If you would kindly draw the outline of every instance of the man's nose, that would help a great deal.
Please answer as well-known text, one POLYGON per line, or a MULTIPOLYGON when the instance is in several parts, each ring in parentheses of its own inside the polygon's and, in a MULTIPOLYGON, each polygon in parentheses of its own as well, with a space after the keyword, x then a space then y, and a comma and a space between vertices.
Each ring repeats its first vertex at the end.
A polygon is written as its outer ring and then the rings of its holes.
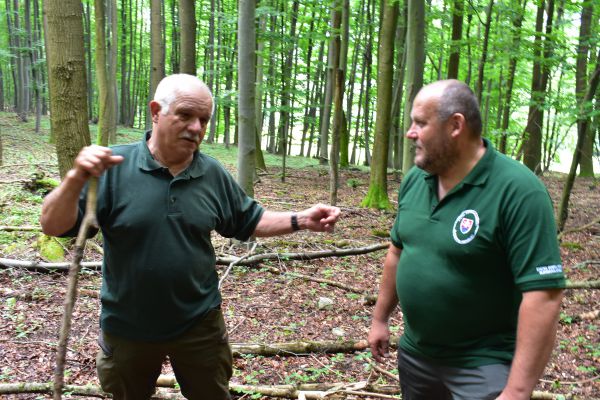
POLYGON ((199 118, 193 118, 188 125, 188 130, 195 133, 200 133, 202 130, 202 124, 199 118))
POLYGON ((406 137, 409 139, 414 140, 417 138, 417 133, 416 128, 414 123, 412 123, 406 133, 406 137))

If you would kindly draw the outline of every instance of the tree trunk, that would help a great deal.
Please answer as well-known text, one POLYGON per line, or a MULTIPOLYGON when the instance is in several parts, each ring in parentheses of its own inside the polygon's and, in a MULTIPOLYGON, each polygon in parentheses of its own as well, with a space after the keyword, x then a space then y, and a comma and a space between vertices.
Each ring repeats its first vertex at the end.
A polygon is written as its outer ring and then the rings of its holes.
MULTIPOLYGON (((14 45, 12 53, 15 58, 16 64, 16 78, 15 83, 16 105, 16 114, 21 122, 26 122, 28 117, 28 107, 29 103, 27 93, 27 77, 24 52, 23 53, 21 38, 21 27, 19 9, 19 0, 13 0, 12 17, 12 27, 11 31, 13 35, 13 39, 12 40, 14 45)), ((10 11, 7 8, 7 15, 10 11)))
POLYGON ((196 75, 196 51, 195 47, 196 37, 196 25, 195 4, 195 0, 179 0, 179 13, 181 29, 181 56, 180 71, 185 74, 196 75))
POLYGON ((389 133, 391 122, 391 116, 393 77, 394 50, 397 20, 399 7, 397 2, 384 0, 378 56, 378 65, 377 84, 378 90, 376 115, 375 140, 373 155, 373 162, 371 166, 369 190, 361 205, 365 207, 384 209, 391 208, 387 192, 387 161, 389 141, 389 133))
POLYGON ((96 70, 98 89, 98 103, 99 107, 98 116, 98 135, 101 139, 100 143, 104 146, 107 146, 109 141, 110 124, 109 107, 110 109, 109 92, 109 84, 107 62, 107 45, 106 41, 107 37, 106 28, 106 0, 97 0, 94 2, 95 8, 96 52, 96 70))
POLYGON ((547 76, 545 77, 545 71, 548 68, 542 65, 542 60, 549 60, 547 52, 543 51, 544 47, 549 48, 551 39, 553 11, 554 9, 554 0, 548 0, 548 12, 546 26, 546 39, 542 40, 543 28, 544 0, 539 3, 536 19, 536 32, 534 44, 534 61, 531 90, 531 104, 529 108, 528 118, 523 145, 523 162, 529 169, 537 173, 541 171, 542 130, 547 76))
POLYGON ((513 20, 512 54, 510 58, 508 76, 506 86, 506 93, 504 99, 502 110, 501 136, 499 148, 499 151, 506 155, 508 138, 509 120, 511 112, 512 91, 514 84, 516 68, 519 57, 519 52, 521 37, 521 29, 525 13, 527 2, 527 0, 523 0, 522 6, 517 4, 519 10, 516 14, 513 20))
MULTIPOLYGON (((150 85, 148 93, 148 102, 153 99, 156 88, 165 75, 165 51, 163 37, 163 27, 161 15, 162 13, 162 0, 151 0, 151 7, 150 11, 151 15, 151 56, 150 79, 150 85)), ((146 129, 150 129, 151 125, 149 107, 146 106, 146 129)))
POLYGON ((486 10, 486 22, 484 28, 484 34, 482 51, 480 60, 478 68, 478 77, 476 91, 478 102, 481 106, 482 101, 483 85, 484 79, 485 65, 487 58, 488 47, 492 16, 494 0, 490 0, 490 1, 486 10))
POLYGON ((396 170, 401 170, 403 159, 404 131, 401 121, 401 105, 404 94, 404 82, 406 58, 407 7, 403 6, 400 18, 402 22, 398 24, 396 35, 396 65, 397 65, 393 91, 391 115, 390 142, 391 149, 388 154, 392 157, 388 161, 388 166, 396 170))
MULTIPOLYGON (((582 7, 579 40, 576 63, 576 95, 579 101, 585 95, 588 65, 588 61, 590 49, 591 31, 593 11, 593 2, 583 2, 582 7)), ((580 163, 580 170, 579 175, 583 177, 594 177, 593 162, 594 138, 594 131, 590 130, 588 125, 588 132, 581 133, 585 137, 582 148, 580 163)), ((578 129, 582 128, 582 124, 578 124, 578 129)))
MULTIPOLYGON (((365 49, 365 58, 366 80, 365 95, 364 118, 364 129, 365 165, 371 166, 371 154, 370 146, 371 140, 371 82, 372 72, 373 40, 373 23, 368 23, 368 33, 367 46, 365 49)), ((375 0, 368 0, 366 21, 371 21, 374 14, 375 4, 375 0)))
MULTIPOLYGON (((262 104, 263 94, 263 71, 264 59, 262 55, 264 48, 264 40, 259 40, 258 36, 255 34, 257 42, 258 40, 256 55, 256 87, 254 111, 255 113, 255 157, 256 169, 267 170, 262 150, 262 140, 263 118, 262 104)), ((266 28, 266 16, 261 15, 258 24, 259 32, 264 32, 266 28)))
POLYGON ((239 0, 238 33, 238 84, 239 98, 238 102, 239 120, 238 159, 237 167, 238 171, 237 181, 247 194, 252 197, 254 196, 253 181, 255 170, 256 130, 255 95, 255 47, 256 43, 255 18, 255 12, 256 4, 255 0, 239 0))
MULTIPOLYGON (((324 102, 322 106, 322 117, 320 123, 320 144, 318 153, 320 164, 324 165, 328 163, 329 133, 333 95, 335 84, 335 75, 336 65, 334 59, 335 56, 334 51, 334 40, 330 40, 328 51, 328 59, 324 102)), ((334 28, 334 22, 332 17, 329 28, 332 37, 335 35, 334 28)))
POLYGON ((344 71, 345 66, 341 65, 341 41, 340 30, 342 18, 342 0, 336 0, 332 2, 331 19, 331 30, 332 34, 331 39, 333 45, 330 44, 330 64, 334 67, 333 71, 334 85, 334 110, 332 136, 332 144, 329 158, 330 170, 330 205, 337 205, 337 194, 339 175, 339 158, 340 138, 343 121, 343 106, 342 108, 345 76, 344 71))
MULTIPOLYGON (((419 0, 408 0, 408 9, 407 46, 406 94, 404 113, 404 125, 407 129, 411 123, 411 119, 410 115, 414 98, 423 85, 423 74, 425 58, 424 46, 425 27, 424 3, 419 0)), ((405 175, 414 163, 414 146, 405 144, 403 147, 403 166, 402 170, 405 175)))
POLYGON ((591 78, 586 92, 583 98, 580 102, 578 118, 577 122, 578 126, 578 136, 569 173, 565 182, 559 207, 557 227, 559 232, 563 232, 568 215, 568 208, 571 191, 574 183, 577 167, 580 161, 583 144, 585 140, 585 136, 589 122, 592 109, 592 99, 594 98, 600 79, 600 49, 598 52, 595 70, 591 78))
POLYGON ((448 73, 447 75, 448 79, 458 79, 459 66, 460 62, 460 51, 462 35, 463 18, 464 8, 464 0, 455 0, 454 3, 452 26, 452 37, 451 48, 448 66, 448 73))
POLYGON ((74 160, 82 147, 91 144, 87 116, 86 81, 83 38, 82 5, 79 0, 47 0, 43 2, 46 26, 45 33, 47 46, 46 50, 47 58, 49 86, 51 119, 51 128, 56 139, 56 147, 60 176, 64 177, 71 168, 74 160))

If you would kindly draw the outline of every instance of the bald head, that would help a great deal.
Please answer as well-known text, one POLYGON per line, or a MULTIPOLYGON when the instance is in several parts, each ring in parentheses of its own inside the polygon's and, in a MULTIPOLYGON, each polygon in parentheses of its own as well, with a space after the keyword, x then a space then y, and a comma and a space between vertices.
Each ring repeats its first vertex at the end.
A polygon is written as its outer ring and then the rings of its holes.
POLYGON ((474 93, 466 84, 460 81, 451 79, 453 80, 444 80, 435 82, 425 86, 420 90, 417 96, 426 96, 437 99, 437 105, 438 117, 441 122, 445 122, 454 114, 458 113, 463 115, 467 126, 472 135, 480 137, 482 129, 482 122, 478 103, 474 93))
POLYGON ((211 91, 205 83, 193 75, 183 74, 174 74, 165 77, 161 80, 156 89, 153 100, 161 105, 160 113, 165 115, 169 112, 169 108, 171 104, 179 95, 193 91, 197 91, 200 93, 206 93, 210 98, 213 109, 214 109, 214 103, 211 91))

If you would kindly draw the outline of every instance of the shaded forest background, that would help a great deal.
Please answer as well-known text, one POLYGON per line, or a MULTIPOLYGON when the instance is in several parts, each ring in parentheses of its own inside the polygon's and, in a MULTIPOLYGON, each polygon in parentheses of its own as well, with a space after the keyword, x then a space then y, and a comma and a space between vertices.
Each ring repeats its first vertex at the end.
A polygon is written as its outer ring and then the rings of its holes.
MULTIPOLYGON (((147 103, 159 79, 166 74, 181 72, 196 74, 208 84, 217 99, 215 112, 206 141, 239 145, 239 128, 246 120, 239 117, 247 86, 242 75, 251 70, 253 117, 260 148, 271 153, 316 157, 343 167, 353 164, 372 165, 377 172, 389 167, 405 172, 412 164, 411 147, 402 143, 412 99, 422 85, 438 79, 455 77, 470 84, 480 100, 485 133, 500 150, 519 159, 538 174, 548 170, 557 160, 569 164, 559 149, 573 149, 577 136, 578 118, 589 118, 580 159, 580 175, 593 176, 593 158, 598 156, 599 102, 595 93, 584 109, 580 105, 597 62, 600 6, 597 0, 441 1, 336 0, 331 2, 270 0, 155 1, 123 0, 46 2, 44 14, 40 0, 5 0, 0 6, 0 110, 14 111, 22 121, 49 113, 47 51, 64 45, 45 33, 45 22, 58 11, 72 10, 76 18, 59 20, 66 27, 80 15, 83 32, 83 57, 86 94, 79 95, 86 104, 87 119, 100 125, 104 143, 114 143, 117 124, 128 127, 149 128, 147 103)), ((73 153, 60 163, 63 174, 73 153)), ((378 198, 371 206, 388 206, 378 198)), ((62 138, 55 138, 59 153, 62 138)), ((78 140, 90 143, 89 136, 78 140)))

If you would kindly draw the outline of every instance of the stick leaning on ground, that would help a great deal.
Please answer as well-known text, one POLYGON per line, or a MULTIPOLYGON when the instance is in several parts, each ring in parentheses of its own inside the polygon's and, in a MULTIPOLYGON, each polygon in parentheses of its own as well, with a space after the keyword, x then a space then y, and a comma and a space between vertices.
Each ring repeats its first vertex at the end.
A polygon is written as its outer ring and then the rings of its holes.
POLYGON ((90 227, 97 228, 96 210, 97 208, 97 192, 98 178, 94 177, 89 179, 89 184, 85 214, 76 239, 74 258, 69 268, 68 285, 64 305, 64 310, 60 332, 56 358, 56 363, 54 375, 54 387, 53 400, 61 400, 64 386, 64 374, 67 346, 70 332, 72 316, 74 307, 77 297, 77 292, 78 278, 88 233, 90 227))

